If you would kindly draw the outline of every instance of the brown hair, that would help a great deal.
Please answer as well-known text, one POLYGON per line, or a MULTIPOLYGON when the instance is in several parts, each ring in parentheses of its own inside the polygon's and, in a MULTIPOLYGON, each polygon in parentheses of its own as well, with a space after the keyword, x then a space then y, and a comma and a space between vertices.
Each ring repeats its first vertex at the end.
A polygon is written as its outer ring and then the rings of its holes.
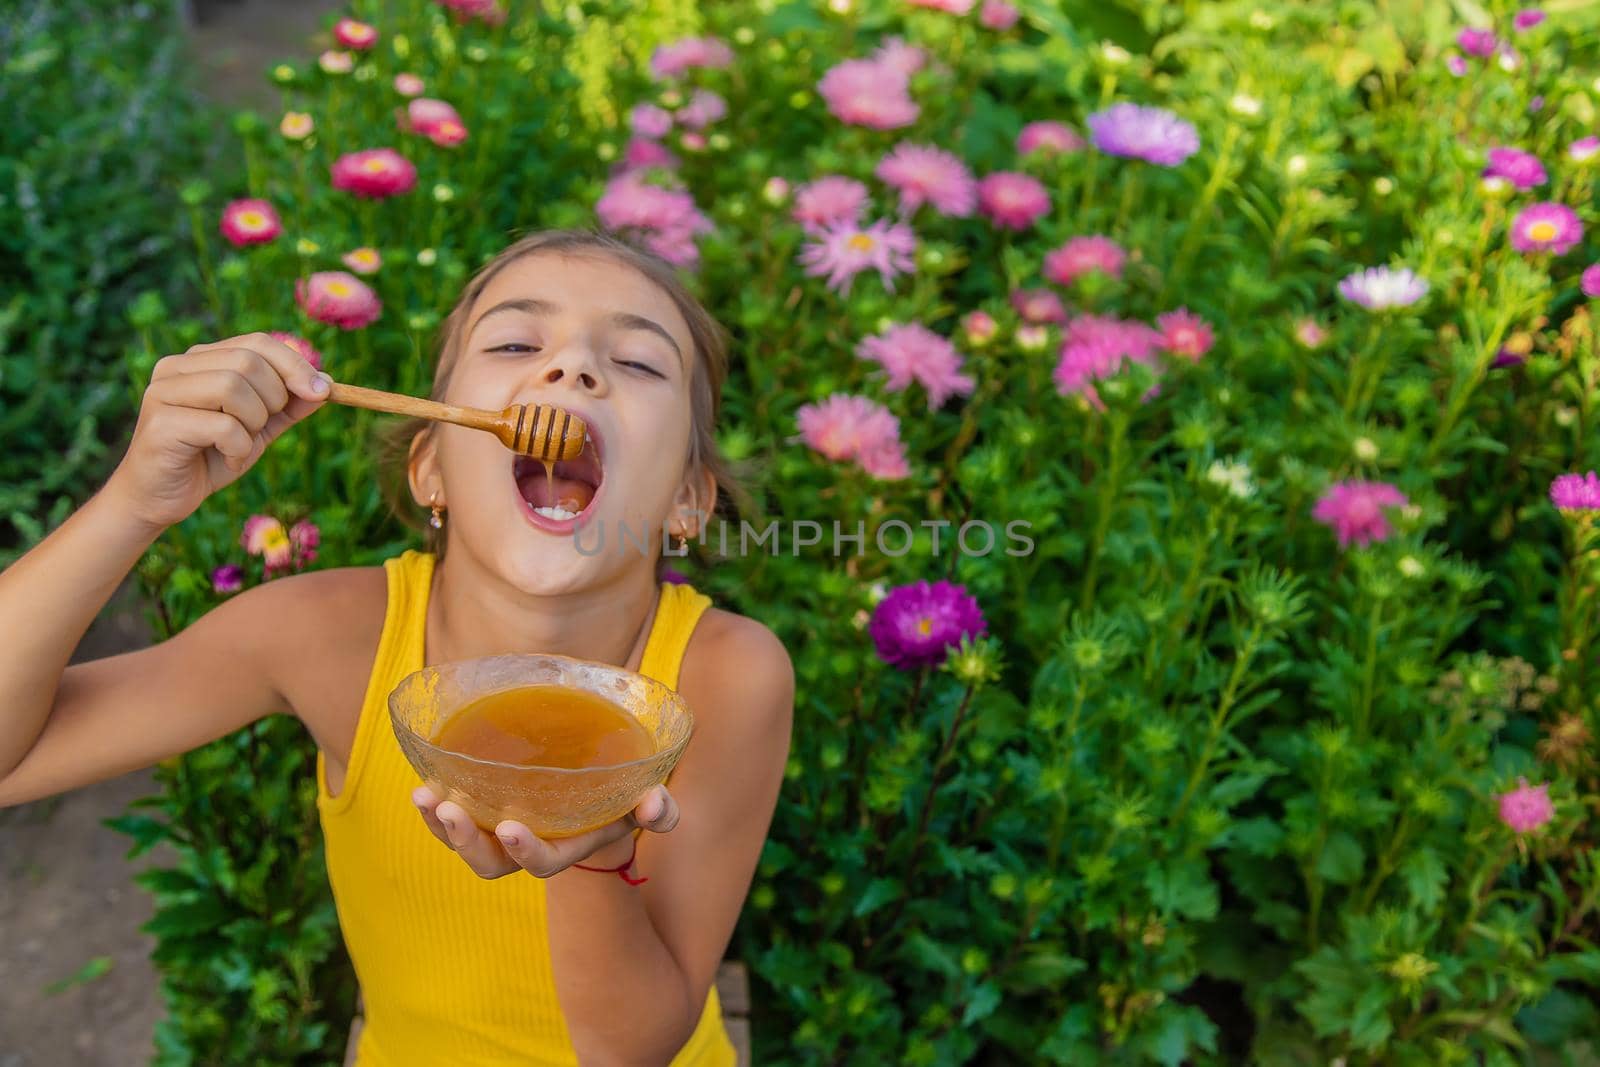
MULTIPOLYGON (((745 471, 722 455, 713 432, 721 410, 721 393, 728 369, 727 333, 682 282, 673 266, 654 254, 611 235, 583 230, 548 230, 526 234, 498 253, 469 280, 439 331, 431 399, 442 400, 461 352, 466 324, 477 299, 494 277, 514 261, 538 253, 606 256, 641 273, 670 296, 688 325, 699 368, 691 376, 692 426, 688 460, 690 473, 709 472, 717 484, 717 499, 701 509, 713 515, 749 509, 751 497, 744 483, 745 471)), ((412 443, 420 433, 430 432, 432 422, 411 417, 383 428, 379 434, 379 466, 385 498, 399 521, 425 535, 428 549, 443 558, 445 541, 444 530, 433 530, 411 496, 408 475, 412 443)))

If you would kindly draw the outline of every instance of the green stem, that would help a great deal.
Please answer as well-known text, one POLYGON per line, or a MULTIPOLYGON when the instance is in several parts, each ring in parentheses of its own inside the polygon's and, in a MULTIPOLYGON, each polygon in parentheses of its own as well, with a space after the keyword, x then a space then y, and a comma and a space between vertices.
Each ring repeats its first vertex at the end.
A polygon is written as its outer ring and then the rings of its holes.
POLYGON ((1128 427, 1128 414, 1119 410, 1111 415, 1111 434, 1107 464, 1103 472, 1097 500, 1096 528, 1088 550, 1085 578, 1080 604, 1082 610, 1088 610, 1093 601, 1103 543, 1108 533, 1115 499, 1119 491, 1125 441, 1128 427))
POLYGON ((1237 123, 1231 123, 1226 130, 1222 144, 1210 175, 1187 220, 1183 239, 1163 282, 1161 296, 1157 301, 1158 306, 1165 306, 1166 295, 1172 288, 1175 280, 1181 276, 1202 238, 1203 229, 1200 223, 1209 212, 1226 178, 1231 156, 1242 129, 1237 123))
POLYGON ((1367 737, 1374 694, 1375 673, 1377 656, 1377 641, 1383 601, 1374 599, 1369 619, 1368 638, 1364 663, 1362 693, 1356 723, 1356 738, 1359 742, 1367 737))
POLYGON ((1172 816, 1172 822, 1175 826, 1181 819, 1195 791, 1204 777, 1225 727, 1227 718, 1235 703, 1243 679, 1261 636, 1261 626, 1258 622, 1252 628, 1236 659, 1232 670, 1213 714, 1207 737, 1198 760, 1172 816))
POLYGON ((208 301, 215 319, 215 324, 218 329, 222 328, 225 316, 221 296, 209 264, 209 258, 199 206, 195 205, 190 207, 191 228, 194 238, 197 252, 196 263, 208 301))

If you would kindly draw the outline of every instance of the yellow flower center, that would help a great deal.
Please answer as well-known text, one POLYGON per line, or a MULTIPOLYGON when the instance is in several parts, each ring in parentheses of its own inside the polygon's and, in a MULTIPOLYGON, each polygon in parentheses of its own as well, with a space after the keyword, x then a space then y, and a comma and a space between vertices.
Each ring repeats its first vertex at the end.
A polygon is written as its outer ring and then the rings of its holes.
POLYGON ((927 636, 931 634, 932 623, 930 618, 924 617, 918 621, 917 626, 918 633, 922 636, 927 636))
POLYGON ((331 295, 337 297, 345 297, 350 295, 352 291, 350 286, 342 282, 335 281, 327 284, 327 292, 331 295))
POLYGON ((240 213, 237 217, 240 224, 248 228, 256 229, 265 226, 266 222, 265 217, 259 212, 251 210, 247 210, 240 213))
POLYGON ((1538 221, 1529 226, 1527 232, 1529 237, 1536 241, 1544 242, 1552 240, 1557 234, 1557 227, 1550 221, 1538 221))
POLYGON ((263 534, 263 551, 268 554, 286 550, 290 544, 286 533, 280 524, 267 529, 263 534))
POLYGON ((874 239, 870 236, 864 233, 857 233, 849 239, 848 244, 851 249, 855 251, 866 252, 872 250, 875 245, 874 239))
POLYGON ((387 163, 381 159, 374 158, 368 160, 363 164, 363 168, 366 172, 374 174, 384 172, 387 168, 387 163))

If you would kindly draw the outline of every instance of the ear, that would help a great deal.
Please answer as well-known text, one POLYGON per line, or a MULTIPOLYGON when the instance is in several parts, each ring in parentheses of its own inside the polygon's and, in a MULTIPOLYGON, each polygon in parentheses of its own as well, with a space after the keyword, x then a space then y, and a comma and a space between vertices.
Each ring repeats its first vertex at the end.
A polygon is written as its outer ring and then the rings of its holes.
POLYGON ((709 523, 711 510, 716 499, 717 483, 713 474, 708 470, 701 468, 691 472, 680 486, 674 501, 671 525, 685 537, 696 538, 709 523))
POLYGON ((419 506, 429 507, 436 496, 438 505, 446 506, 437 457, 437 447, 432 425, 431 424, 414 435, 410 446, 407 471, 409 487, 414 500, 419 506))

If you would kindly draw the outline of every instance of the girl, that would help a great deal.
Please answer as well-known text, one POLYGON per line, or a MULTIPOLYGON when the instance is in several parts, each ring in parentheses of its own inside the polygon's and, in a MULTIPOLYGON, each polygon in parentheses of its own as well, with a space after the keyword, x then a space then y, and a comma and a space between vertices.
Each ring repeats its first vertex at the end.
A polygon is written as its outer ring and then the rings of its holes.
POLYGON ((325 570, 271 581, 220 605, 173 639, 141 651, 65 667, 89 623, 153 540, 247 470, 274 439, 321 408, 328 382, 291 348, 258 333, 200 346, 157 363, 128 452, 101 491, 0 579, 0 805, 15 805, 153 764, 282 710, 299 716, 318 745, 318 799, 332 889, 367 1011, 355 1058, 360 1067, 464 1067, 542 1064, 733 1064, 713 985, 768 829, 788 751, 794 680, 786 650, 762 624, 715 608, 689 585, 658 580, 657 554, 634 551, 638 532, 652 528, 690 539, 730 479, 712 433, 726 361, 717 326, 661 260, 607 237, 560 231, 529 236, 506 248, 470 281, 443 328, 433 398, 495 411, 515 403, 549 403, 580 415, 592 432, 585 456, 558 470, 552 488, 484 431, 427 422, 402 427, 404 471, 414 514, 431 514, 432 542, 373 567, 325 570), (459 806, 430 794, 402 756, 387 719, 386 695, 403 676, 428 664, 520 651, 562 654, 624 666, 678 688, 695 714, 695 736, 667 788, 653 789, 618 823, 570 840, 541 841, 515 821, 481 832, 459 806))

